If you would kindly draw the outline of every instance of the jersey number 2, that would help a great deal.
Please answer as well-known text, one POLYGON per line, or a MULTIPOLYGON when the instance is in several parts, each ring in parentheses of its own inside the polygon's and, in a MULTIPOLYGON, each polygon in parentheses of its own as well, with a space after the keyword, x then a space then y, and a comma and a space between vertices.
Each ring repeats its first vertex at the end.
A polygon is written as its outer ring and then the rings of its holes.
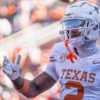
POLYGON ((64 100, 82 100, 82 98, 84 94, 84 88, 81 84, 80 82, 76 82, 70 81, 66 83, 66 88, 68 89, 73 88, 77 88, 77 94, 78 95, 68 94, 64 97, 64 100))

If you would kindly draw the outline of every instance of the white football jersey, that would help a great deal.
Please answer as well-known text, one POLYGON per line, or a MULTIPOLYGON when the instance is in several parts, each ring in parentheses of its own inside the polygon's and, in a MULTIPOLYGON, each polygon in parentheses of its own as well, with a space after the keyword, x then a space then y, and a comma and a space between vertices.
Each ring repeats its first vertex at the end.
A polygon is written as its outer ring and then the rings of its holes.
POLYGON ((56 80, 59 80, 61 87, 60 100, 100 100, 100 51, 90 56, 82 58, 78 57, 78 61, 77 59, 74 63, 71 63, 67 58, 66 60, 67 51, 66 46, 65 48, 64 42, 59 42, 61 43, 57 43, 52 50, 50 58, 51 62, 47 67, 45 70, 45 72, 46 72, 56 80))

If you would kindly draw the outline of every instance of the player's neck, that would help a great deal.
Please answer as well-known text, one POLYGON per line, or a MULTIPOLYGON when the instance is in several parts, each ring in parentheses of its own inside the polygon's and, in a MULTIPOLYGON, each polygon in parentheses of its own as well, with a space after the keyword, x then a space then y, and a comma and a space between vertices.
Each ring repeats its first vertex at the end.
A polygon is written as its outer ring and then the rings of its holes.
POLYGON ((77 47, 77 52, 80 57, 86 57, 94 54, 99 50, 96 45, 96 41, 93 41, 89 42, 82 46, 78 48, 77 47))

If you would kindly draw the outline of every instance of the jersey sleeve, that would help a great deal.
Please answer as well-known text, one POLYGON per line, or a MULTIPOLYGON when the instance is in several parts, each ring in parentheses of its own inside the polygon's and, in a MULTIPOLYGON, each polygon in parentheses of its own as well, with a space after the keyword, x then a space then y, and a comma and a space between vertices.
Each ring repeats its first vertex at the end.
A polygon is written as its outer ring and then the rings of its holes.
POLYGON ((58 44, 55 44, 51 51, 50 56, 50 64, 48 64, 45 70, 45 72, 55 79, 56 80, 58 80, 58 75, 56 69, 57 71, 55 64, 55 62, 56 64, 59 58, 58 55, 59 55, 59 51, 58 44))
POLYGON ((45 72, 46 72, 52 77, 56 80, 58 80, 59 76, 57 72, 58 68, 57 70, 58 66, 57 68, 56 63, 61 62, 60 56, 61 56, 63 52, 66 52, 66 50, 63 42, 61 42, 56 44, 55 44, 52 49, 50 55, 50 64, 46 67, 45 72))

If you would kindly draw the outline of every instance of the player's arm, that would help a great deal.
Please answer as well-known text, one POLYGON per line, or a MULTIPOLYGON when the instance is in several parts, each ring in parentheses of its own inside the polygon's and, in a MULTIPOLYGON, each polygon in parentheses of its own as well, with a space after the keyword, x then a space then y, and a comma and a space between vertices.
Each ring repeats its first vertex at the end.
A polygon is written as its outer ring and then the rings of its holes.
MULTIPOLYGON (((28 97, 34 97, 45 91, 51 87, 56 83, 55 79, 53 78, 48 74, 46 73, 48 72, 43 72, 34 79, 35 80, 29 81, 21 77, 19 72, 19 68, 20 58, 21 58, 19 55, 16 61, 16 63, 11 63, 6 56, 4 59, 3 64, 3 70, 6 75, 11 79, 16 89, 21 93, 28 97)), ((50 64, 48 65, 52 66, 54 65, 50 64)))
POLYGON ((30 97, 34 97, 38 95, 52 87, 56 82, 54 79, 45 72, 43 72, 37 76, 34 80, 30 81, 24 79, 20 77, 16 80, 12 82, 14 83, 14 85, 18 91, 25 95, 25 96, 30 97))

